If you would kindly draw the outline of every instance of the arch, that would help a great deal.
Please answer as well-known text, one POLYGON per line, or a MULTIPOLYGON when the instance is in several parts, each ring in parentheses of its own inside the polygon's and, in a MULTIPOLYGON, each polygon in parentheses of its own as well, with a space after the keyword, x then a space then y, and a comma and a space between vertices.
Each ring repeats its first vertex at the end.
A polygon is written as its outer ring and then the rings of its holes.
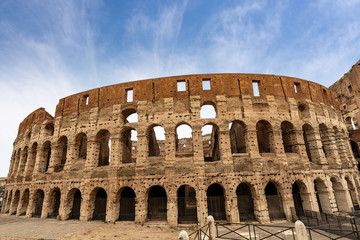
POLYGON ((241 121, 235 120, 236 121, 232 121, 229 126, 230 132, 231 146, 231 150, 232 154, 237 153, 246 153, 246 149, 247 129, 245 123, 241 121))
POLYGON ((355 141, 351 140, 350 141, 351 147, 353 154, 354 158, 360 158, 359 148, 357 143, 355 141))
POLYGON ((265 188, 265 192, 270 220, 272 221, 274 220, 285 219, 285 214, 283 208, 283 204, 281 195, 278 190, 276 186, 273 182, 270 181, 266 186, 265 188))
POLYGON ((60 203, 61 197, 61 193, 60 189, 56 187, 57 188, 53 188, 50 192, 49 197, 48 203, 49 201, 48 210, 48 216, 46 217, 53 218, 57 218, 59 214, 60 203))
POLYGON ((40 172, 47 172, 49 167, 51 155, 51 143, 50 141, 46 141, 43 145, 42 156, 43 161, 43 166, 44 167, 40 168, 40 172))
POLYGON ((11 210, 10 215, 14 214, 15 215, 16 215, 19 202, 20 198, 20 191, 18 190, 16 190, 12 200, 11 206, 11 210))
POLYGON ((20 216, 25 215, 28 207, 29 206, 29 202, 30 194, 29 189, 25 189, 22 194, 20 201, 21 206, 20 206, 18 214, 20 216))
POLYGON ((165 131, 163 127, 158 125, 153 125, 149 127, 147 132, 148 144, 148 156, 164 156, 165 154, 165 131))
POLYGON ((255 219, 254 210, 254 203, 250 187, 247 183, 244 182, 239 184, 236 190, 238 209, 240 221, 252 221, 257 219, 255 219))
POLYGON ((86 159, 87 157, 87 144, 88 140, 87 139, 87 135, 84 133, 82 132, 78 134, 77 135, 75 139, 75 150, 77 154, 76 158, 79 159, 86 159))
POLYGON ((311 125, 307 124, 304 124, 302 128, 303 132, 303 137, 306 150, 308 158, 310 162, 313 162, 313 156, 316 156, 316 146, 314 146, 315 135, 314 130, 311 125), (310 142, 312 142, 312 145, 310 145, 310 142))
POLYGON ((109 131, 107 130, 101 130, 97 133, 95 143, 96 141, 96 147, 98 150, 98 166, 108 166, 110 162, 111 140, 111 135, 109 131))
POLYGON ((8 193, 6 204, 5 209, 5 213, 7 213, 11 210, 10 209, 12 198, 13 190, 10 190, 10 193, 8 193))
POLYGON ((178 216, 178 223, 197 223, 197 211, 196 196, 196 192, 194 188, 188 185, 183 185, 178 188, 177 193, 178 216))
POLYGON ((42 210, 43 206, 44 196, 44 191, 40 189, 37 189, 34 194, 33 200, 34 204, 33 217, 41 217, 42 210))
POLYGON ((327 146, 328 140, 328 127, 323 123, 322 122, 319 126, 319 131, 322 145, 322 149, 324 153, 325 157, 327 157, 329 153, 328 144, 327 146))
POLYGON ((346 194, 344 189, 343 186, 339 180, 334 177, 333 176, 330 180, 332 184, 332 189, 333 187, 334 194, 338 209, 339 212, 345 212, 343 213, 350 212, 350 209, 347 203, 346 194))
POLYGON ((314 186, 316 194, 317 201, 319 209, 320 212, 329 213, 333 213, 328 192, 327 187, 324 182, 319 178, 317 178, 314 182, 314 186))
POLYGON ((204 105, 202 105, 200 112, 200 117, 201 119, 216 118, 216 111, 215 104, 211 102, 207 103, 204 103, 204 105))
POLYGON ((21 153, 20 162, 18 172, 18 174, 22 174, 24 172, 26 164, 28 160, 28 146, 26 146, 21 153))
POLYGON ((122 155, 122 163, 131 163, 136 162, 137 152, 137 132, 135 129, 131 128, 128 128, 122 132, 121 143, 122 141, 122 150, 123 148, 122 155))
POLYGON ((175 130, 176 136, 175 146, 177 155, 178 154, 186 154, 193 153, 193 141, 192 130, 191 126, 185 123, 182 123, 177 126, 175 130))
POLYGON ((360 210, 359 205, 357 201, 356 192, 354 185, 351 180, 347 177, 345 177, 346 182, 347 184, 347 188, 349 192, 349 196, 350 195, 353 206, 352 205, 353 209, 354 210, 360 210))
POLYGON ((216 183, 214 183, 209 186, 207 190, 207 197, 208 211, 208 215, 212 215, 213 216, 215 220, 227 220, 226 216, 225 207, 225 196, 223 188, 220 184, 216 183))
POLYGON ((300 180, 296 180, 292 185, 292 195, 296 214, 298 217, 303 216, 304 216, 304 210, 311 210, 312 208, 310 202, 311 204, 311 195, 305 183, 300 180))
POLYGON ((271 124, 267 121, 263 120, 261 120, 257 122, 256 127, 257 134, 257 138, 259 153, 267 153, 274 152, 274 150, 272 146, 271 146, 273 143, 273 132, 271 124))
POLYGON ((133 189, 129 187, 125 187, 121 189, 120 189, 117 195, 119 199, 119 208, 117 212, 119 212, 119 215, 118 220, 121 221, 134 221, 135 219, 135 211, 136 199, 136 195, 133 189))
POLYGON ((107 195, 106 191, 102 188, 95 188, 90 195, 90 202, 93 202, 94 206, 94 209, 92 217, 93 220, 105 220, 106 218, 107 197, 107 195))
POLYGON ((296 152, 295 145, 296 147, 296 138, 293 124, 288 121, 283 121, 281 124, 282 139, 284 147, 284 151, 287 153, 291 153, 296 152))
POLYGON ((167 219, 167 195, 165 190, 163 187, 156 185, 157 186, 153 186, 149 189, 148 196, 148 212, 147 217, 148 215, 148 220, 153 220, 166 221, 167 219))
POLYGON ((67 202, 68 206, 67 213, 68 211, 68 216, 65 217, 67 218, 74 219, 78 219, 80 218, 80 214, 82 199, 82 195, 80 190, 76 188, 74 188, 70 190, 67 196, 67 202))
POLYGON ((207 124, 202 127, 202 136, 203 148, 204 160, 207 161, 216 161, 220 160, 221 156, 220 157, 219 137, 219 129, 217 125, 215 124, 207 124))
POLYGON ((46 136, 53 136, 54 132, 54 124, 52 123, 48 123, 45 127, 44 131, 46 136))
POLYGON ((34 142, 32 145, 30 152, 29 158, 29 162, 27 172, 28 174, 32 174, 32 173, 34 169, 36 159, 37 155, 37 150, 38 146, 37 142, 34 142))
POLYGON ((136 111, 136 109, 130 108, 128 109, 126 109, 122 111, 122 113, 125 125, 127 123, 133 123, 138 122, 138 115, 136 111))
POLYGON ((65 136, 61 136, 57 142, 56 147, 54 162, 55 162, 54 167, 54 172, 58 172, 62 171, 66 162, 67 153, 68 141, 67 137, 65 136))

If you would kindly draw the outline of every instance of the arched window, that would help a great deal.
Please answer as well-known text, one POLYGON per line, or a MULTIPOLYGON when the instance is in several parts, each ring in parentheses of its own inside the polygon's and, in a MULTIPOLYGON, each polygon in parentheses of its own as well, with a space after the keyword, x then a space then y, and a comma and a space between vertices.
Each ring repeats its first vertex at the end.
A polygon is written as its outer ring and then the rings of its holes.
POLYGON ((135 205, 136 197, 135 193, 133 189, 129 187, 125 187, 125 188, 120 189, 117 195, 119 202, 118 201, 119 211, 118 209, 119 215, 118 220, 121 221, 134 221, 135 219, 135 205))
POLYGON ((37 153, 37 149, 38 145, 35 141, 32 146, 30 152, 29 158, 28 162, 29 161, 28 165, 27 174, 30 175, 32 174, 35 164, 37 153))
POLYGON ((333 213, 327 188, 324 182, 320 179, 316 179, 314 182, 314 186, 316 194, 317 201, 319 209, 320 212, 331 213, 333 213))
POLYGON ((75 188, 74 188, 70 190, 67 196, 67 199, 66 204, 67 204, 66 208, 68 214, 65 218, 75 219, 79 219, 80 217, 80 211, 81 207, 82 195, 79 189, 75 188))
POLYGON ((316 151, 316 146, 312 146, 315 144, 313 142, 311 146, 309 142, 315 140, 314 129, 308 124, 304 124, 302 128, 303 132, 303 137, 306 150, 309 161, 312 162, 313 160, 313 159, 312 155, 316 156, 316 153, 313 151, 316 151))
POLYGON ((293 124, 287 121, 283 121, 281 124, 282 138, 285 152, 288 153, 290 153, 295 152, 296 138, 294 131, 294 127, 293 124))
POLYGON ((239 184, 236 190, 237 199, 239 215, 240 221, 248 221, 255 220, 254 209, 254 204, 252 195, 251 190, 248 184, 246 183, 243 183, 239 184))
POLYGON ((334 194, 338 209, 339 212, 345 213, 350 212, 350 208, 347 203, 345 196, 345 191, 342 184, 341 184, 339 180, 333 177, 329 180, 331 180, 333 191, 334 189, 334 194))
POLYGON ((175 141, 176 149, 176 153, 181 154, 186 154, 193 153, 193 146, 192 129, 189 125, 185 124, 180 124, 176 129, 176 143, 175 141))
POLYGON ((51 154, 51 145, 50 141, 46 141, 43 145, 42 160, 43 158, 42 164, 43 162, 43 166, 44 167, 40 168, 40 172, 44 172, 48 171, 49 166, 50 162, 51 154))
POLYGON ((57 143, 56 149, 55 162, 55 166, 54 171, 57 172, 62 171, 66 162, 67 152, 68 141, 66 136, 61 136, 63 137, 60 137, 57 143))
POLYGON ((55 188, 51 190, 50 195, 50 199, 48 209, 49 209, 48 216, 50 218, 57 218, 57 217, 59 214, 60 201, 61 197, 61 193, 59 188, 55 188))
POLYGON ((269 182, 265 188, 265 192, 267 203, 269 214, 270 220, 274 220, 283 219, 285 218, 284 210, 283 209, 282 198, 280 194, 279 195, 278 190, 274 183, 270 182, 269 182))
POLYGON ((167 196, 166 192, 164 188, 160 186, 154 186, 150 188, 148 195, 148 219, 151 220, 166 221, 167 219, 167 196))
POLYGON ((98 166, 105 166, 109 165, 110 161, 110 157, 111 141, 111 136, 109 131, 107 130, 100 130, 96 136, 96 145, 99 151, 98 160, 98 166))
POLYGON ((125 130, 122 135, 122 144, 123 148, 122 157, 122 163, 129 163, 136 162, 137 152, 137 131, 134 129, 128 128, 130 129, 125 130))
POLYGON ((256 125, 257 137, 259 152, 261 153, 265 153, 274 152, 273 147, 271 146, 273 142, 273 136, 272 127, 270 123, 264 120, 259 120, 256 125))
POLYGON ((54 124, 52 123, 48 123, 45 127, 45 132, 46 136, 53 136, 54 132, 54 124))
POLYGON ((360 158, 359 150, 358 145, 355 141, 351 140, 350 141, 350 142, 353 154, 355 158, 360 158))
POLYGON ((133 123, 138 122, 138 115, 135 109, 127 109, 122 112, 122 113, 124 121, 124 123, 133 123))
POLYGON ((165 132, 163 127, 159 126, 152 126, 148 131, 148 152, 149 156, 164 156, 165 154, 165 132))
POLYGON ((208 124, 204 126, 203 125, 202 132, 203 150, 204 158, 205 161, 215 161, 220 160, 221 155, 220 157, 219 140, 219 131, 218 127, 214 124, 208 124))
POLYGON ((43 190, 37 189, 34 195, 33 202, 34 200, 34 206, 35 208, 33 212, 33 217, 40 217, 42 212, 44 198, 44 194, 43 190))
POLYGON ((205 104, 201 107, 200 114, 200 118, 203 119, 212 118, 216 118, 216 111, 214 105, 210 104, 205 104))
POLYGON ((93 215, 92 219, 95 220, 105 220, 106 218, 107 197, 107 195, 106 191, 102 188, 97 188, 96 190, 95 188, 91 194, 90 201, 92 201, 95 206, 94 207, 93 215))
POLYGON ((241 121, 234 121, 229 124, 230 133, 231 145, 231 150, 233 154, 236 153, 246 153, 246 143, 245 145, 246 139, 246 125, 241 121))

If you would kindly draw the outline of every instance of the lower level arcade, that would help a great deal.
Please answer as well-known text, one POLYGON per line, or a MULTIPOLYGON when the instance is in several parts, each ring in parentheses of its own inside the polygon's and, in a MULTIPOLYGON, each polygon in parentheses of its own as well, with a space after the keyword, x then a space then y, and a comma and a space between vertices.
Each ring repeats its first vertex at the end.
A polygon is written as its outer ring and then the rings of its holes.
POLYGON ((110 222, 121 221, 133 221, 140 224, 146 221, 166 221, 172 226, 184 223, 194 223, 205 224, 206 216, 211 215, 217 220, 236 222, 242 222, 257 221, 261 223, 266 223, 277 220, 291 220, 291 207, 302 210, 309 210, 330 213, 348 213, 359 207, 359 181, 356 173, 334 174, 300 174, 296 175, 288 173, 288 175, 254 176, 250 177, 238 176, 229 176, 223 177, 215 176, 204 179, 192 177, 183 177, 169 183, 166 178, 153 178, 133 180, 120 180, 116 181, 96 180, 62 182, 34 183, 30 185, 7 185, 2 212, 27 217, 58 218, 62 220, 77 219, 84 221, 93 220, 102 220, 110 222))

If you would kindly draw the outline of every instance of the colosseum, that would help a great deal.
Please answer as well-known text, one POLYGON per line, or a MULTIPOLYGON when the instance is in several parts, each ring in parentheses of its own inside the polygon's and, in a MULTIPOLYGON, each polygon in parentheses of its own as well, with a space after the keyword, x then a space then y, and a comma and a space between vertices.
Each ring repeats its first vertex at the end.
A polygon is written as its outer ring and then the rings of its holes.
POLYGON ((293 208, 332 213, 346 214, 359 207, 359 176, 356 161, 352 153, 346 124, 343 119, 335 93, 321 85, 294 77, 254 74, 201 74, 152 79, 118 84, 99 88, 79 93, 60 99, 53 117, 41 107, 26 117, 20 125, 14 145, 4 197, 3 213, 22 215, 29 217, 88 220, 97 219, 109 222, 130 221, 140 224, 150 221, 163 221, 172 226, 184 223, 204 224, 208 215, 213 215, 215 219, 232 222, 252 222, 268 223, 279 220, 291 220, 293 208))

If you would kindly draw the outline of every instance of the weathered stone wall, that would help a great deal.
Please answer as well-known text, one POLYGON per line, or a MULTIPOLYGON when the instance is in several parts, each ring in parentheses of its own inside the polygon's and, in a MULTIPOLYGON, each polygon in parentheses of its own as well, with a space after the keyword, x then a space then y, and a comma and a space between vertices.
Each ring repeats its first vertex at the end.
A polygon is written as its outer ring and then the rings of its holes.
POLYGON ((291 219, 290 208, 298 204, 295 195, 300 194, 303 209, 330 212, 350 212, 352 207, 359 205, 359 181, 356 163, 350 148, 346 125, 343 121, 334 94, 323 86, 300 79, 281 76, 250 74, 205 74, 152 79, 109 86, 84 92, 60 99, 54 119, 43 109, 36 110, 20 124, 19 133, 15 141, 5 194, 5 202, 2 211, 12 214, 43 217, 58 216, 62 219, 77 218, 81 220, 102 219, 114 221, 128 217, 124 212, 130 211, 136 223, 142 223, 150 219, 165 220, 172 226, 190 220, 204 224, 208 214, 214 212, 216 218, 236 222, 248 217, 263 223, 278 219, 291 219), (176 151, 176 128, 182 124, 186 124, 192 128, 192 153, 183 154, 183 150, 176 151), (200 113, 203 105, 213 105, 216 111, 216 118, 201 118, 200 113), (165 129, 165 140, 156 140, 153 129, 156 125, 165 129), (202 127, 208 124, 212 125, 215 130, 210 134, 202 136, 202 127), (138 122, 126 122, 127 115, 137 112, 138 122), (136 144, 129 140, 129 130, 137 130, 136 144), (177 91, 177 81, 186 82, 186 91, 177 91), (202 90, 202 80, 210 81, 211 90, 202 90), (253 81, 258 83, 260 96, 254 96, 253 81), (133 92, 133 101, 127 101, 127 92, 130 88, 133 92), (210 145, 204 148, 202 142, 210 140, 210 145), (204 152, 212 154, 212 158, 205 158, 204 152), (243 198, 249 202, 245 207, 243 198), (321 210, 317 198, 321 200, 321 210), (83 150, 86 142, 86 155, 83 150), (237 126, 229 128, 230 123, 237 126), (294 194, 296 186, 300 189, 294 194))

